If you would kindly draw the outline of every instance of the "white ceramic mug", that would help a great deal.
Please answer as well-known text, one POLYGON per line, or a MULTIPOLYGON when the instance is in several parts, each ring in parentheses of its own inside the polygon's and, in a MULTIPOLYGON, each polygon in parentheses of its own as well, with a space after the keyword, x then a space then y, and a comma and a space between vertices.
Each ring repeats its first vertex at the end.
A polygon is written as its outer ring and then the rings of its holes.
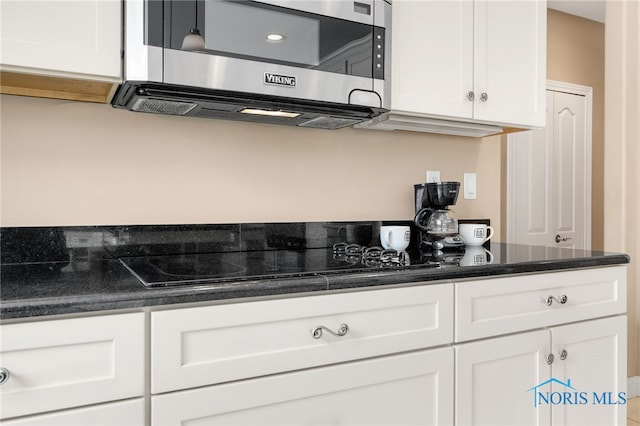
POLYGON ((494 262, 494 257, 492 253, 483 247, 475 246, 470 246, 465 248, 465 253, 463 257, 458 264, 461 266, 477 266, 481 265, 490 264, 494 262))
POLYGON ((464 223, 458 225, 459 234, 463 240, 466 246, 481 246, 493 236, 494 232, 492 227, 484 224, 472 223, 464 223))
POLYGON ((380 241, 383 248, 386 249, 405 250, 408 246, 410 242, 410 226, 380 226, 380 241))

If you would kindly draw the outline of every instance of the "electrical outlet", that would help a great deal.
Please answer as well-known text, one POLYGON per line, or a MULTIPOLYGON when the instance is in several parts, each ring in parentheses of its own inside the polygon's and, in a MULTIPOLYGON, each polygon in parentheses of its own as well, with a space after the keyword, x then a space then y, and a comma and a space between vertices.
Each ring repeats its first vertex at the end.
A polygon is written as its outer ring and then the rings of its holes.
POLYGON ((440 182, 440 171, 427 171, 426 174, 426 182, 429 183, 435 183, 440 182))

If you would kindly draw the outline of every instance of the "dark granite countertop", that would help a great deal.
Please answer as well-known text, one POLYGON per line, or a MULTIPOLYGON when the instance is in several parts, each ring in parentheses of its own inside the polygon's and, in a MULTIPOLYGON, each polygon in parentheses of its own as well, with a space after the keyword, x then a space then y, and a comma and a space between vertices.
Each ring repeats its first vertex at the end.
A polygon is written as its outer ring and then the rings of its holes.
POLYGON ((342 223, 140 226, 30 228, 0 228, 2 263, 0 281, 0 319, 8 319, 158 306, 194 302, 229 302, 244 298, 279 297, 295 294, 320 294, 332 291, 394 285, 449 281, 525 273, 533 273, 629 263, 629 257, 624 254, 533 246, 492 243, 487 248, 491 254, 480 256, 488 264, 474 265, 467 261, 443 264, 437 267, 414 261, 423 254, 410 248, 412 266, 381 269, 285 274, 266 272, 258 277, 231 279, 220 282, 208 282, 177 286, 145 287, 118 259, 142 256, 183 256, 187 253, 232 253, 245 252, 262 253, 267 257, 292 255, 301 262, 309 262, 308 254, 322 252, 336 242, 347 241, 365 245, 376 245, 380 222, 342 223))

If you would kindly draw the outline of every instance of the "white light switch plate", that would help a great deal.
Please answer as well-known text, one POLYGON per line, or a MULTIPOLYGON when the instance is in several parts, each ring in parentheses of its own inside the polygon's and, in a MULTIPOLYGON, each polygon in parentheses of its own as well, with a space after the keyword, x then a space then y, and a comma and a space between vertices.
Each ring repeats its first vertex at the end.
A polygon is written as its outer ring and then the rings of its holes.
POLYGON ((476 173, 464 173, 464 199, 476 199, 476 173))

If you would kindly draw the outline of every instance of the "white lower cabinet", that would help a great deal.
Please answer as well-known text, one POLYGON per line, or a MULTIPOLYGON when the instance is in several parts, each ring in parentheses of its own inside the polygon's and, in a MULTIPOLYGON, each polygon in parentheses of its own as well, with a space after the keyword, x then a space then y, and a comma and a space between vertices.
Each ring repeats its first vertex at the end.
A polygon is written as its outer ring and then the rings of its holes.
POLYGON ((130 314, 110 315, 1 325, 0 330, 0 365, 8 374, 8 378, 0 387, 0 419, 4 419, 87 405, 138 397, 144 395, 145 355, 145 329, 143 312, 130 314))
POLYGON ((151 316, 151 424, 156 425, 312 425, 316 424, 389 425, 417 424, 422 425, 453 425, 453 284, 434 284, 408 287, 355 292, 153 312, 151 316))
POLYGON ((453 341, 453 284, 435 284, 430 285, 273 300, 152 312, 151 317, 151 390, 154 394, 326 365, 449 344, 453 341), (344 325, 343 335, 331 334, 338 332, 344 325))
POLYGON ((151 313, 130 313, 0 325, 0 366, 10 375, 0 387, 0 418, 3 425, 272 425, 588 425, 624 425, 626 421, 626 267, 607 267, 474 280, 457 283, 426 283, 410 286, 173 309, 153 308, 151 313))
POLYGON ((611 267, 522 275, 514 275, 509 277, 467 281, 456 284, 455 294, 456 306, 455 338, 456 342, 466 341, 590 319, 620 314, 626 312, 626 266, 615 266, 611 267))
POLYGON ((452 284, 446 283, 152 312, 151 317, 151 425, 313 425, 433 424, 482 425, 621 425, 625 423, 626 357, 626 270, 624 266, 606 267, 473 280, 452 284))
POLYGON ((161 395, 152 397, 152 425, 329 425, 449 425, 453 423, 453 348, 445 347, 318 368, 161 395))
POLYGON ((552 376, 566 384, 570 379, 575 391, 557 383, 552 384, 552 392, 570 392, 570 399, 560 404, 553 404, 552 413, 552 425, 584 425, 626 425, 626 410, 627 320, 626 316, 613 317, 551 328, 552 344, 552 353, 556 356, 552 365, 552 376))
POLYGON ((477 341, 456 345, 456 395, 455 404, 456 425, 626 425, 626 315, 607 318, 553 327, 546 329, 477 341))

